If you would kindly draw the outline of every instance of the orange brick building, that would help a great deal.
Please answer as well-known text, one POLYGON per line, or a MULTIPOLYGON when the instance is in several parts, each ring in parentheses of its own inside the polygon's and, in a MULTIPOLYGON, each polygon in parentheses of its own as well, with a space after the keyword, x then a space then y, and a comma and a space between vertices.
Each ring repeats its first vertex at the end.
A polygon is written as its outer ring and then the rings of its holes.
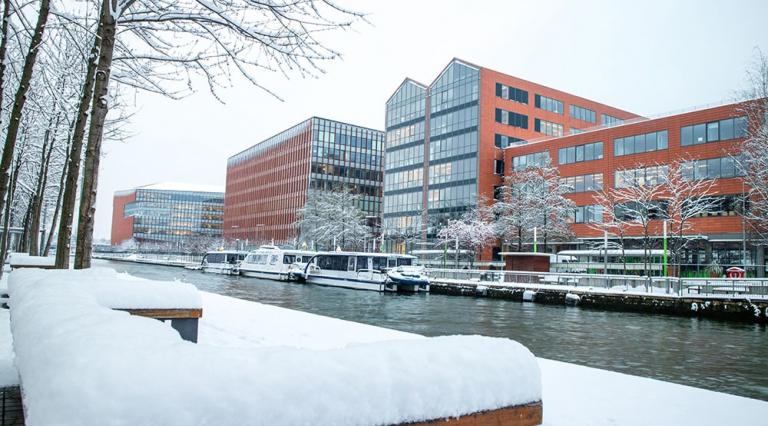
MULTIPOLYGON (((724 198, 719 210, 691 219, 692 230, 685 232, 695 239, 682 263, 703 264, 716 260, 722 265, 741 264, 743 254, 742 237, 749 232, 749 227, 739 214, 739 209, 748 207, 748 201, 743 196, 745 189, 733 157, 746 134, 748 123, 740 109, 741 104, 730 104, 651 119, 638 118, 621 124, 593 128, 577 134, 529 141, 526 145, 504 148, 505 172, 509 173, 524 158, 537 158, 536 154, 545 153, 558 169, 561 178, 581 185, 568 196, 578 207, 588 209, 595 204, 595 191, 603 187, 620 187, 629 174, 643 179, 656 177, 660 168, 680 161, 691 179, 714 179, 713 195, 724 198), (578 158, 570 153, 582 147, 592 146, 601 145, 601 156, 593 155, 591 159, 578 158), (591 185, 584 184, 587 176, 591 185)), ((578 241, 567 242, 555 248, 577 248, 579 243, 602 239, 603 233, 586 223, 597 218, 583 214, 570 225, 578 241)), ((752 262, 764 263, 763 247, 750 247, 751 251, 748 255, 752 262)), ((656 236, 662 236, 663 220, 653 220, 649 231, 656 236)), ((628 231, 630 237, 641 235, 641 228, 628 231)))
POLYGON ((494 191, 503 182, 502 149, 547 135, 560 136, 602 124, 614 124, 639 117, 632 113, 469 63, 454 58, 430 85, 425 85, 406 78, 386 103, 386 150, 383 225, 383 232, 388 239, 387 248, 392 251, 407 252, 430 246, 442 225, 477 204, 477 198, 493 199, 494 191))
POLYGON ((383 149, 384 135, 381 131, 316 117, 312 117, 257 144, 229 158, 227 165, 223 228, 224 238, 237 239, 251 246, 264 242, 286 243, 298 236, 294 223, 299 209, 303 208, 309 189, 328 190, 344 188, 361 196, 359 207, 369 216, 380 217, 383 173, 383 149))

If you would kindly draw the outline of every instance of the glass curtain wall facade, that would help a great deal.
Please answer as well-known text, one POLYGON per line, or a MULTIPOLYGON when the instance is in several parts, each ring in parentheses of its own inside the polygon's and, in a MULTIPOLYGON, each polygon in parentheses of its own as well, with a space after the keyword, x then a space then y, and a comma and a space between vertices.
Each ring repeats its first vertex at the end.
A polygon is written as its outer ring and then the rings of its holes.
POLYGON ((181 242, 200 237, 218 238, 222 236, 224 194, 207 192, 162 190, 145 189, 137 188, 135 201, 126 205, 124 209, 124 217, 133 217, 133 238, 138 241, 145 242, 181 242))
POLYGON ((459 215, 475 204, 477 199, 478 149, 478 121, 480 82, 480 69, 454 60, 429 88, 410 80, 405 81, 386 104, 386 142, 384 228, 389 251, 405 252, 416 249, 415 242, 434 239, 441 226, 450 218, 459 215))
POLYGON ((312 118, 311 172, 309 183, 310 189, 323 190, 335 190, 346 189, 361 196, 359 208, 369 216, 381 217, 382 198, 384 132, 321 118, 312 118))

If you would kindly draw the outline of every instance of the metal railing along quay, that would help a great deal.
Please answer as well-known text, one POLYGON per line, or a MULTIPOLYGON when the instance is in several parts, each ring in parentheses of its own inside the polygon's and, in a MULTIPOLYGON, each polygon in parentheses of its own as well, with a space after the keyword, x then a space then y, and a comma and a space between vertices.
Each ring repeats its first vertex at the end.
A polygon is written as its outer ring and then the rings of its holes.
POLYGON ((430 278, 437 281, 446 280, 491 285, 560 285, 582 290, 592 289, 639 292, 682 296, 757 297, 768 297, 768 278, 697 278, 651 277, 631 275, 614 275, 571 273, 455 269, 431 269, 426 269, 430 278))

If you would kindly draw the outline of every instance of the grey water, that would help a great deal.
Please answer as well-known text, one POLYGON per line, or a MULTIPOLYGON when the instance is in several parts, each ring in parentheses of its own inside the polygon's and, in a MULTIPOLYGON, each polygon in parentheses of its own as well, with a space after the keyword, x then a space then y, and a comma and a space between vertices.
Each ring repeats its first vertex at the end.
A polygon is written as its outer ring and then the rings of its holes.
POLYGON ((96 266, 106 266, 144 278, 160 280, 178 280, 193 284, 200 290, 322 315, 430 336, 458 334, 476 334, 514 339, 528 347, 536 356, 754 398, 768 401, 768 335, 765 325, 635 313, 613 312, 481 298, 421 294, 407 295, 343 289, 231 276, 214 275, 181 268, 96 260, 96 266))

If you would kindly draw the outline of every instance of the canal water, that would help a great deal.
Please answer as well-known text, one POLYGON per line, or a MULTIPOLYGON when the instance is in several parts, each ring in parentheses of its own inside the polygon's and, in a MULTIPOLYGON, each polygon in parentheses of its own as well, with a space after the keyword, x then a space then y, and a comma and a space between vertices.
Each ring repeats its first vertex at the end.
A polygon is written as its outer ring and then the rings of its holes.
POLYGON ((178 268, 96 260, 95 266, 106 266, 141 277, 160 280, 178 280, 196 285, 200 290, 322 315, 430 336, 457 334, 477 334, 510 338, 527 346, 536 356, 745 396, 768 401, 768 334, 764 325, 645 314, 600 311, 561 306, 532 304, 493 299, 422 294, 406 295, 342 289, 209 274, 178 268))

